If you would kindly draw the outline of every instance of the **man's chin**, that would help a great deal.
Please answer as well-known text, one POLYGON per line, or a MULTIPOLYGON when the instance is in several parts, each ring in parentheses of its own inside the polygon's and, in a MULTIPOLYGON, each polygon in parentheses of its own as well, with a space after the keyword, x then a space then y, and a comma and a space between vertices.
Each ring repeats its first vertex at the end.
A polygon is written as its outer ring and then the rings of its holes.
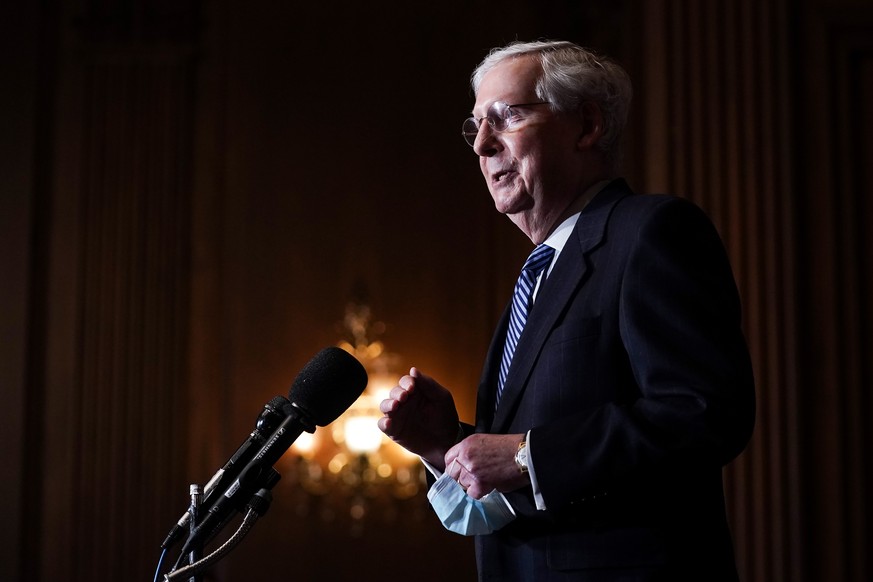
POLYGON ((500 213, 511 217, 516 214, 522 213, 529 210, 533 207, 533 200, 526 197, 514 196, 508 196, 502 197, 498 196, 494 198, 495 209, 500 213))

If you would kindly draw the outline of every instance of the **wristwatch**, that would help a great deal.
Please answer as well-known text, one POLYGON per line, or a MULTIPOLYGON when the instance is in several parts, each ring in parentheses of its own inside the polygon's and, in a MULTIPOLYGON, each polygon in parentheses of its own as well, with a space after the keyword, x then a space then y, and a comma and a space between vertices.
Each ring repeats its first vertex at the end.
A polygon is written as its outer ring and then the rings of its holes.
POLYGON ((526 438, 519 443, 518 448, 516 452, 515 459, 516 464, 518 468, 521 473, 528 473, 529 469, 528 464, 528 454, 526 438))

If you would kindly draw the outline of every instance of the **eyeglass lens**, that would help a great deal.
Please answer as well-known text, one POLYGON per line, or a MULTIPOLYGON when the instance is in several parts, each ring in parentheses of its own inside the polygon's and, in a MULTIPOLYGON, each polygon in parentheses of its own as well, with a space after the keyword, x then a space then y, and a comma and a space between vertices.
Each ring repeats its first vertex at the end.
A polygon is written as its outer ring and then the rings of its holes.
POLYGON ((474 144, 482 122, 487 121, 492 129, 498 132, 506 131, 508 121, 511 116, 511 108, 505 103, 499 101, 493 103, 487 111, 485 116, 478 120, 472 116, 465 120, 462 127, 462 133, 467 143, 472 147, 474 144))

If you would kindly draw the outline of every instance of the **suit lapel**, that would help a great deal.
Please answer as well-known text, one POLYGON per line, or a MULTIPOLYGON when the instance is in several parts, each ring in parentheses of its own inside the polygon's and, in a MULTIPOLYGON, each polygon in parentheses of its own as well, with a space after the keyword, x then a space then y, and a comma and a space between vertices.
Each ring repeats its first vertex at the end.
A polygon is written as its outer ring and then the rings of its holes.
POLYGON ((494 389, 508 318, 505 312, 491 346, 486 363, 486 386, 480 386, 479 400, 481 428, 493 433, 499 433, 507 430, 533 367, 539 356, 548 337, 564 309, 590 274, 589 253, 602 243, 608 217, 618 200, 631 193, 624 180, 615 180, 602 190, 585 208, 579 218, 572 235, 568 240, 548 278, 542 282, 525 328, 519 340, 505 384, 500 404, 489 427, 487 421, 493 414, 480 407, 485 406, 494 407, 494 389), (491 398, 483 398, 482 393, 488 394, 491 398))

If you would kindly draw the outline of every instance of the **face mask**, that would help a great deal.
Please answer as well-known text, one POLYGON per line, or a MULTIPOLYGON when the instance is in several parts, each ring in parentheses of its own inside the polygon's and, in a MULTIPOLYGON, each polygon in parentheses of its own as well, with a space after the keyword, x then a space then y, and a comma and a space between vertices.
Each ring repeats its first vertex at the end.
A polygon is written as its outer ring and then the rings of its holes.
POLYGON ((467 495, 463 488, 446 471, 434 484, 428 492, 427 496, 434 510, 444 526, 447 530, 466 536, 489 534, 503 527, 515 519, 515 515, 503 496, 495 490, 478 500, 467 495))

